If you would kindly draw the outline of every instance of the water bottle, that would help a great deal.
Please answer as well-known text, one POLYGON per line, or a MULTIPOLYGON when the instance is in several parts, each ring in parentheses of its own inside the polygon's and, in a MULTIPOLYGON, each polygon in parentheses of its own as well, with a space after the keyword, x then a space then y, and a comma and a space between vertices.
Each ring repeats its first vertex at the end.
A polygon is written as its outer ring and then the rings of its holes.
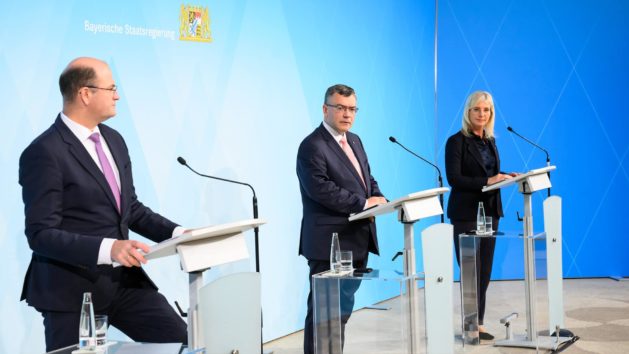
POLYGON ((478 206, 477 217, 476 229, 476 233, 480 235, 485 234, 486 230, 485 218, 485 214, 483 202, 479 202, 478 206))
POLYGON ((91 350, 95 349, 96 345, 95 320, 94 311, 91 292, 85 292, 83 295, 83 299, 80 316, 79 337, 79 348, 91 350))
POLYGON ((334 273, 338 273, 341 267, 340 256, 340 245, 338 235, 338 233, 333 233, 332 238, 330 252, 330 270, 334 273))

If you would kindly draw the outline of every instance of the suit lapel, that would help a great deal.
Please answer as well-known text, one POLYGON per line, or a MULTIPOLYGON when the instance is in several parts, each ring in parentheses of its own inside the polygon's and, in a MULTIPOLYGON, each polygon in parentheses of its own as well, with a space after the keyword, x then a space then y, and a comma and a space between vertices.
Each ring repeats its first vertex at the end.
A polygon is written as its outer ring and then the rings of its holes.
MULTIPOLYGON (((319 128, 321 136, 323 137, 330 149, 336 153, 339 159, 348 169, 353 175, 358 183, 365 188, 364 184, 361 180, 360 176, 356 170, 346 154, 340 146, 339 144, 325 128, 322 123, 319 128)), ((359 158, 359 163, 362 167, 362 164, 359 158)), ((356 156, 356 150, 352 149, 354 150, 356 156)), ((348 137, 349 140, 349 134, 348 137)))
MULTIPOLYGON (((360 169, 361 167, 361 172, 364 178, 364 182, 361 183, 365 188, 369 196, 370 192, 369 176, 367 166, 367 160, 365 152, 361 145, 358 143, 357 138, 353 133, 346 133, 348 141, 359 163, 360 169)), ((360 175, 356 174, 357 177, 360 181, 360 175)))
POLYGON ((500 174, 500 160, 498 150, 495 143, 495 139, 489 139, 489 143, 492 150, 496 159, 496 169, 500 174))
POLYGON ((77 161, 94 179, 100 186, 111 203, 113 207, 117 210, 116 202, 105 176, 96 164, 83 145, 78 139, 63 122, 59 115, 54 124, 66 144, 68 144, 69 152, 77 161))
POLYGON ((486 174, 488 174, 488 171, 487 171, 483 160, 477 147, 475 142, 473 141, 474 137, 465 137, 465 141, 467 146, 467 149, 477 162, 486 174))

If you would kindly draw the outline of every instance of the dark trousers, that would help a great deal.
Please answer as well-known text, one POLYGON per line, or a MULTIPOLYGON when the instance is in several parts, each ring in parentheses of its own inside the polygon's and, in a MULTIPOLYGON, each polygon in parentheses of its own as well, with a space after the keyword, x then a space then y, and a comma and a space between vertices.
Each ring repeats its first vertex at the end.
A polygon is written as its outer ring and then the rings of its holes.
MULTIPOLYGON (((314 329, 312 280, 312 276, 325 271, 330 270, 330 261, 325 261, 309 260, 308 263, 310 269, 309 274, 309 278, 310 290, 307 301, 307 311, 304 328, 304 354, 314 354, 314 329)), ((345 325, 349 319, 354 305, 354 294, 359 289, 360 281, 349 281, 340 289, 341 323, 341 330, 342 340, 344 340, 344 335, 345 325)), ((353 268, 366 268, 368 261, 368 257, 361 260, 353 260, 353 268)))
MULTIPOLYGON (((154 289, 128 288, 120 288, 117 292, 116 297, 110 306, 103 311, 95 311, 95 314, 103 314, 108 316, 109 324, 117 328, 135 341, 141 342, 164 343, 182 343, 187 344, 187 325, 168 303, 165 297, 154 289)), ((78 343, 78 339, 80 316, 80 312, 65 312, 43 311, 42 314, 46 340, 46 352, 78 343)))
MULTIPOLYGON (((486 300, 486 294, 490 281, 491 276, 496 239, 492 237, 490 238, 479 238, 477 251, 476 262, 478 308, 478 315, 479 325, 483 325, 484 321, 484 317, 486 300)), ((465 233, 476 229, 476 221, 459 221, 451 220, 454 231, 454 240, 457 263, 460 265, 459 234, 465 233)), ((498 230, 499 218, 494 217, 492 226, 494 231, 498 230)))

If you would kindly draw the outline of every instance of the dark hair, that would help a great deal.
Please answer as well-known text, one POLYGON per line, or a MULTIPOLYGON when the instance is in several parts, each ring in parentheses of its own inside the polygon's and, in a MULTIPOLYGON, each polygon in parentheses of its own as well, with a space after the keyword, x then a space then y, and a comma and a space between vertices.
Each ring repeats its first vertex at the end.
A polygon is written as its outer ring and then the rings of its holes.
POLYGON ((337 93, 342 96, 347 97, 352 96, 350 95, 355 95, 355 93, 354 89, 346 85, 341 84, 337 84, 332 86, 327 89, 324 98, 324 104, 328 103, 327 102, 327 99, 337 93))
POLYGON ((64 102, 72 102, 74 99, 76 94, 81 87, 90 86, 93 81, 96 77, 96 73, 94 69, 90 67, 80 66, 76 66, 74 67, 70 67, 63 71, 59 78, 59 86, 64 102))

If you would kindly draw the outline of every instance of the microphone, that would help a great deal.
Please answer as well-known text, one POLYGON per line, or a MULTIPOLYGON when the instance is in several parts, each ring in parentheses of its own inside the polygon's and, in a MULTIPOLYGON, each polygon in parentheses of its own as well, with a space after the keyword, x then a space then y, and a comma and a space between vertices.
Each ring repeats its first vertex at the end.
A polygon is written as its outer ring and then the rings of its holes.
MULTIPOLYGON (((550 159, 548 151, 525 137, 516 132, 511 126, 508 126, 507 129, 510 132, 514 134, 530 144, 534 146, 543 151, 546 155, 546 160, 547 166, 550 166, 550 159)), ((551 192, 550 188, 548 188, 547 193, 548 196, 551 196, 551 192)), ((550 180, 550 172, 546 172, 549 178, 550 180)))
POLYGON ((548 151, 535 143, 516 132, 511 126, 508 126, 507 129, 510 132, 514 134, 527 142, 532 145, 543 151, 546 155, 546 158, 547 166, 550 166, 550 159, 548 151))
POLYGON ((214 179, 227 182, 232 183, 248 186, 251 190, 255 199, 256 198, 256 194, 254 189, 250 184, 246 183, 219 177, 202 174, 193 169, 189 166, 184 158, 178 156, 177 160, 180 164, 185 166, 191 170, 191 171, 200 176, 212 179, 214 179))
MULTIPOLYGON (((431 162, 410 150, 403 145, 399 142, 398 142, 396 138, 390 135, 389 140, 390 141, 398 145, 411 154, 429 164, 434 167, 437 171, 438 173, 438 177, 439 187, 443 187, 443 183, 441 171, 440 171, 439 167, 431 162)), ((440 194, 439 199, 440 197, 440 202, 443 210, 443 194, 440 194)), ((444 220, 444 216, 445 215, 441 214, 441 221, 443 224, 444 220)))
MULTIPOLYGON (((246 183, 219 177, 202 174, 198 172, 188 165, 185 159, 181 157, 178 157, 177 160, 181 165, 185 166, 189 169, 194 173, 198 175, 203 177, 222 181, 237 184, 246 186, 250 188, 253 194, 252 205, 253 203, 253 213, 254 219, 258 219, 258 205, 256 193, 254 188, 250 184, 246 183)), ((255 244, 256 272, 260 273, 259 258, 259 245, 258 241, 259 231, 259 227, 254 227, 255 244)))

